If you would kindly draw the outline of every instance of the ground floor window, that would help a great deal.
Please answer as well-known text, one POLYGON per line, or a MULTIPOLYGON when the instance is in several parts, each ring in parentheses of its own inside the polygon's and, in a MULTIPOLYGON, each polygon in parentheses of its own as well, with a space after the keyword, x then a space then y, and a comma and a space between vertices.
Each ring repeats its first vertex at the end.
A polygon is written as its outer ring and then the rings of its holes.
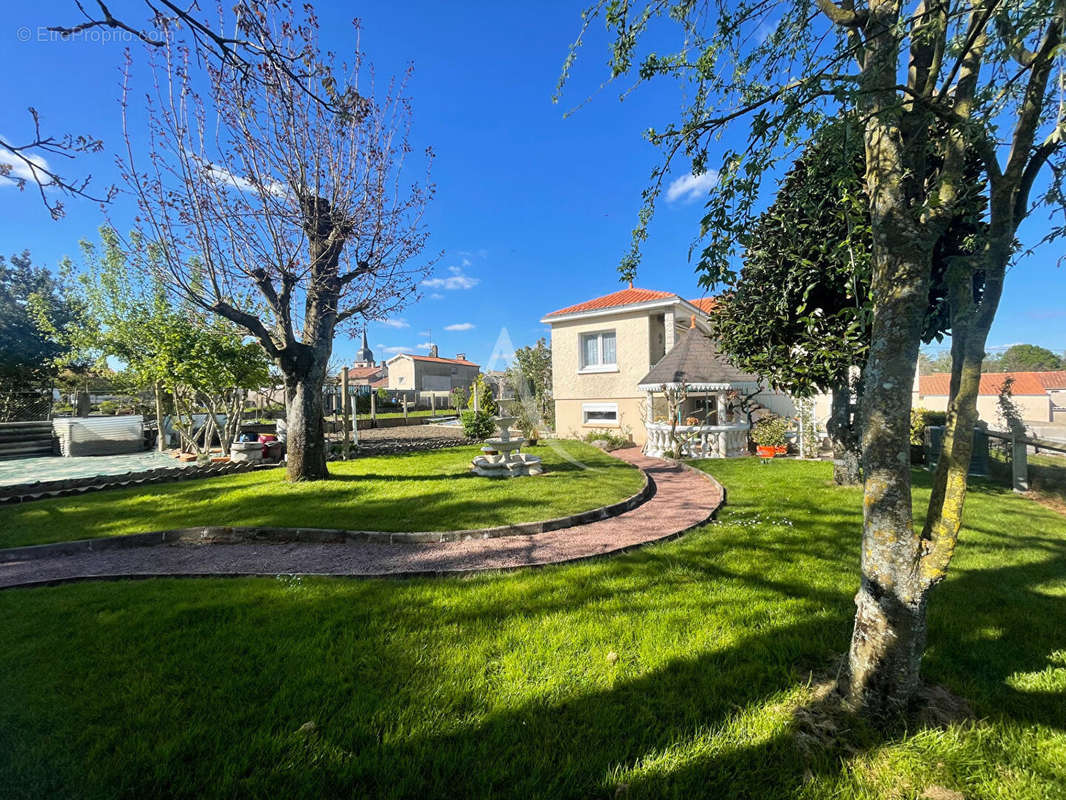
POLYGON ((595 425, 618 426, 618 409, 616 403, 586 403, 582 405, 582 420, 584 425, 595 425))

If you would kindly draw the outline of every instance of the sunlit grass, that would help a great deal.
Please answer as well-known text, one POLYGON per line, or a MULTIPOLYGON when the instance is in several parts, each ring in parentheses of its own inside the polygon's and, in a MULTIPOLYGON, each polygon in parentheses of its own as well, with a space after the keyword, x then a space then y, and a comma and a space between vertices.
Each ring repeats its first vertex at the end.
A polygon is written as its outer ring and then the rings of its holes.
MULTIPOLYGON (((720 520, 673 542, 602 561, 555 568, 439 580, 233 579, 92 583, 0 593, 0 797, 216 796, 331 797, 917 798, 933 786, 974 798, 1060 798, 1066 786, 1066 518, 983 483, 970 495, 958 557, 931 605, 926 677, 968 700, 975 722, 886 734, 840 729, 838 748, 827 751, 797 737, 793 716, 847 646, 858 576, 860 492, 834 488, 828 464, 742 460, 703 464, 730 489, 720 520)), ((918 473, 917 508, 927 496, 924 474, 918 473)))
POLYGON ((331 480, 293 484, 284 481, 284 471, 277 469, 198 480, 104 491, 78 496, 0 507, 0 548, 204 525, 307 527, 358 530, 407 531, 467 529, 547 519, 611 504, 637 493, 644 482, 638 469, 589 445, 567 441, 530 449, 546 463, 545 475, 510 480, 479 477, 469 472, 470 461, 480 450, 473 446, 330 463, 331 480))

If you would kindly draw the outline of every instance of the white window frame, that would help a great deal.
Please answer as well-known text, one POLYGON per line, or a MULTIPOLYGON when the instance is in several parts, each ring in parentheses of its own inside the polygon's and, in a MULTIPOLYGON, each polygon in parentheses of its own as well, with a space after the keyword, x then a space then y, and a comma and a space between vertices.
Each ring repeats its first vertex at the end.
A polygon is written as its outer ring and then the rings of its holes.
POLYGON ((582 403, 582 425, 592 427, 619 427, 618 403, 611 403, 593 402, 593 403, 582 403), (588 412, 613 412, 615 416, 614 421, 604 420, 594 420, 590 421, 588 418, 588 412))
POLYGON ((617 357, 617 334, 615 329, 605 329, 598 331, 592 331, 579 334, 579 374, 614 372, 618 372, 617 357), (599 363, 590 365, 584 364, 585 354, 585 341, 591 337, 596 337, 599 363), (607 334, 613 335, 615 340, 615 360, 611 364, 604 363, 603 337, 607 334))

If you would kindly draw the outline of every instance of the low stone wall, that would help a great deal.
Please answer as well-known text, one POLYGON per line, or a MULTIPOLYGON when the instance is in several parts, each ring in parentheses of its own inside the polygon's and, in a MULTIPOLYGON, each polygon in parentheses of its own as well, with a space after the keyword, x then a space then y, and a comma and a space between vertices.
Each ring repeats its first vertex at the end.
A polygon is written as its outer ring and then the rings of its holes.
POLYGON ((193 545, 255 543, 317 543, 373 542, 387 544, 409 544, 440 543, 546 533, 607 519, 628 512, 648 501, 655 493, 655 482, 644 472, 644 484, 639 492, 620 502, 587 511, 548 520, 471 530, 415 532, 392 532, 333 529, 223 526, 201 526, 104 538, 0 549, 0 562, 21 562, 94 552, 164 545, 193 545))
POLYGON ((276 468, 277 464, 265 464, 250 462, 227 462, 187 467, 164 467, 145 471, 49 481, 40 481, 0 487, 0 505, 79 494, 104 489, 153 484, 190 479, 212 477, 267 468, 276 468))

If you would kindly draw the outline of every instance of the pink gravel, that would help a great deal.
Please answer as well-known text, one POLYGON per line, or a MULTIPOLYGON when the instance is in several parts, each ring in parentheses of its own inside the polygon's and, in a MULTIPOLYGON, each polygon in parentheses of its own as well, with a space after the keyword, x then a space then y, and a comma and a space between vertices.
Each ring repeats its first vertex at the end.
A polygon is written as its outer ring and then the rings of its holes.
POLYGON ((81 579, 162 576, 309 575, 370 576, 461 573, 561 563, 604 555, 675 536, 709 520, 725 499, 722 486, 702 473, 642 455, 636 447, 613 453, 647 472, 657 485, 655 495, 642 505, 619 516, 554 532, 433 544, 354 542, 330 544, 294 543, 265 544, 259 543, 193 545, 177 544, 102 551, 17 562, 0 563, 0 588, 46 584, 81 579))

